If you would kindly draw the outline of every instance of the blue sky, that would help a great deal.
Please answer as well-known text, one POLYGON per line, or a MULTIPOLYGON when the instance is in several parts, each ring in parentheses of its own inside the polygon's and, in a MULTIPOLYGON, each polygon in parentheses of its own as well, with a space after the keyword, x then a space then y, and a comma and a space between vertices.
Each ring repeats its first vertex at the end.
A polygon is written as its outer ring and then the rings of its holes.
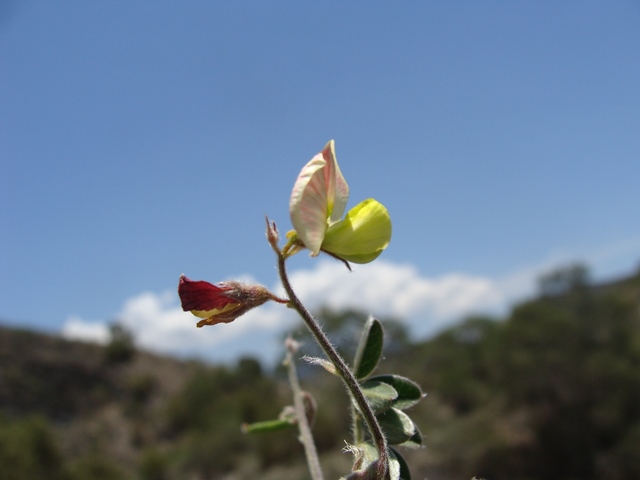
POLYGON ((244 325, 185 331, 184 343, 174 345, 176 321, 193 328, 193 318, 177 311, 175 291, 179 274, 212 281, 250 277, 271 287, 277 283, 273 255, 264 238, 264 214, 271 216, 284 232, 289 229, 288 198, 299 169, 333 137, 341 169, 351 188, 350 206, 372 196, 388 207, 394 226, 392 242, 379 261, 351 275, 335 269, 333 264, 300 254, 289 264, 311 304, 347 305, 405 317, 417 334, 426 334, 472 310, 503 309, 509 302, 531 292, 537 275, 554 265, 578 259, 589 263, 598 279, 633 272, 640 260, 640 4, 630 1, 594 2, 300 2, 154 2, 3 2, 0 19, 0 319, 15 324, 90 337, 115 317, 127 322, 146 346, 166 351, 189 351, 193 331, 210 339, 192 352, 218 358, 263 348, 264 332, 272 333, 286 323, 274 308, 253 312, 244 325))

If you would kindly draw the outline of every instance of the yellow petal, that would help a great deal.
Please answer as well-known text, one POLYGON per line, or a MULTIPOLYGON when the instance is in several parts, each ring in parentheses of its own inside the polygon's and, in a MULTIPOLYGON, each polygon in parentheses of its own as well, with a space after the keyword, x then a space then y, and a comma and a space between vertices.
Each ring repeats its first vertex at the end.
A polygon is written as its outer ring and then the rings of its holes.
POLYGON ((237 309, 240 305, 240 303, 228 303, 223 308, 219 309, 214 309, 206 311, 200 310, 191 310, 192 314, 197 317, 206 319, 217 316, 224 313, 237 309))
POLYGON ((386 208, 374 199, 367 199, 354 207, 349 211, 344 219, 330 226, 325 235, 322 250, 333 254, 347 261, 358 263, 367 263, 378 257, 389 244, 392 230, 390 217, 386 208))

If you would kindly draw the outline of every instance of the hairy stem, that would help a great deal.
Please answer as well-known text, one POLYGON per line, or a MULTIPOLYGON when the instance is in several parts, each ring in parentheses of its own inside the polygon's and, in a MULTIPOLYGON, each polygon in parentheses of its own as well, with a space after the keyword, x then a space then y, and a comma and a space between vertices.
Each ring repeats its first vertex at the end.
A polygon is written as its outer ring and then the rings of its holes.
POLYGON ((278 257, 278 269, 282 284, 289 298, 289 305, 297 311, 304 321, 316 340, 335 367, 352 397, 358 406, 368 427, 378 451, 378 465, 377 478, 382 479, 387 478, 388 470, 388 455, 387 442, 373 411, 370 407, 358 382, 346 363, 338 353, 318 323, 301 302, 293 290, 287 274, 284 255, 272 244, 278 257))
POLYGON ((351 408, 352 432, 354 444, 361 443, 364 439, 364 434, 361 428, 361 417, 352 403, 351 408))
POLYGON ((299 383, 294 359, 292 357, 292 349, 288 347, 288 351, 285 362, 288 370, 288 377, 293 393, 293 397, 301 443, 303 444, 312 480, 323 480, 323 476, 317 452, 306 413, 303 397, 303 393, 299 383))

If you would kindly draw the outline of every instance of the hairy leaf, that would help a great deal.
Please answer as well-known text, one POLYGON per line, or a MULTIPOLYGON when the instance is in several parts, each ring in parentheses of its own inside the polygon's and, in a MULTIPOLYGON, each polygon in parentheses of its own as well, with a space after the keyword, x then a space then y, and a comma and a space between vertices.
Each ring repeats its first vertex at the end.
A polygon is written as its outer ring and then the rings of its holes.
POLYGON ((401 444, 402 447, 413 448, 420 448, 423 444, 423 438, 422 434, 414 422, 415 433, 405 442, 401 444))
POLYGON ((407 378, 397 375, 390 374, 372 377, 369 381, 376 381, 385 383, 393 387, 398 393, 398 397, 393 403, 393 407, 403 410, 407 409, 418 403, 425 395, 418 384, 407 378))
POLYGON ((411 475, 410 470, 406 461, 402 455, 394 448, 390 448, 390 452, 393 456, 395 461, 397 461, 399 465, 399 480, 411 480, 411 475))
POLYGON ((383 343, 383 331, 381 323, 373 317, 369 317, 364 327, 356 353, 354 363, 354 371, 357 379, 363 379, 370 375, 376 367, 382 355, 383 343))
MULTIPOLYGON (((374 445, 367 443, 361 443, 354 447, 355 453, 361 457, 358 463, 358 470, 345 477, 342 477, 341 480, 376 480, 374 462, 378 461, 378 452, 374 445)), ((402 468, 400 463, 394 454, 394 452, 390 452, 389 459, 389 476, 390 480, 406 480, 401 475, 402 468)))
POLYGON ((392 386, 384 382, 372 381, 368 381, 361 385, 363 392, 368 402, 376 414, 385 412, 387 410, 391 407, 393 402, 398 396, 398 394, 392 386))
POLYGON ((396 445, 404 443, 412 437, 415 433, 415 426, 412 420, 405 413, 398 409, 392 407, 385 412, 377 416, 381 427, 390 445, 396 445))

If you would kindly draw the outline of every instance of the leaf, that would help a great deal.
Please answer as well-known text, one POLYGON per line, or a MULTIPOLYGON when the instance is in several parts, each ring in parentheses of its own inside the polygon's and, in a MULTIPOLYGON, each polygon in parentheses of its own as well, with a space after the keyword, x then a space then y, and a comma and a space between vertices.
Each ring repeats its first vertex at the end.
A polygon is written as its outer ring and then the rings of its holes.
MULTIPOLYGON (((367 443, 361 443, 353 447, 361 457, 358 463, 358 470, 340 480, 372 480, 376 478, 373 463, 378 460, 378 451, 374 445, 367 443)), ((392 450, 389 456, 389 476, 390 480, 402 480, 405 478, 401 476, 402 466, 392 450)))
POLYGON ((374 411, 375 414, 383 413, 390 408, 393 402, 398 396, 398 394, 392 386, 383 382, 369 380, 360 386, 369 404, 374 411))
POLYGON ((250 424, 243 424, 241 428, 242 432, 248 434, 259 433, 272 432, 287 429, 295 425, 294 423, 289 420, 277 419, 279 420, 273 420, 267 421, 257 422, 250 424))
POLYGON ((411 480, 411 475, 410 470, 406 461, 402 455, 394 448, 389 448, 390 452, 398 463, 399 465, 399 480, 411 480))
POLYGON ((393 407, 403 410, 410 408, 419 402, 425 395, 418 384, 407 378, 398 375, 390 374, 388 375, 381 375, 370 378, 370 381, 377 381, 389 384, 398 392, 398 397, 393 403, 393 407))
POLYGON ((362 456, 361 469, 364 470, 368 466, 378 459, 378 455, 376 447, 372 444, 368 443, 361 443, 355 446, 360 452, 362 456))
POLYGON ((423 438, 422 434, 414 422, 415 434, 405 442, 399 445, 408 448, 413 448, 413 449, 422 447, 423 443, 423 438))
POLYGON ((318 365, 324 368, 328 372, 334 375, 338 375, 335 366, 328 360, 317 357, 313 357, 305 355, 301 358, 308 363, 314 365, 318 365))
POLYGON ((390 480, 401 480, 401 466, 398 460, 394 455, 389 455, 389 474, 390 480))
POLYGON ((415 425, 411 419, 403 412, 396 408, 392 407, 382 414, 377 415, 380 425, 390 445, 396 445, 404 443, 412 437, 415 433, 415 425))
POLYGON ((380 322, 372 316, 370 316, 364 326, 359 344, 356 353, 354 361, 354 372, 357 379, 363 379, 370 375, 376 367, 382 355, 384 333, 380 322))

